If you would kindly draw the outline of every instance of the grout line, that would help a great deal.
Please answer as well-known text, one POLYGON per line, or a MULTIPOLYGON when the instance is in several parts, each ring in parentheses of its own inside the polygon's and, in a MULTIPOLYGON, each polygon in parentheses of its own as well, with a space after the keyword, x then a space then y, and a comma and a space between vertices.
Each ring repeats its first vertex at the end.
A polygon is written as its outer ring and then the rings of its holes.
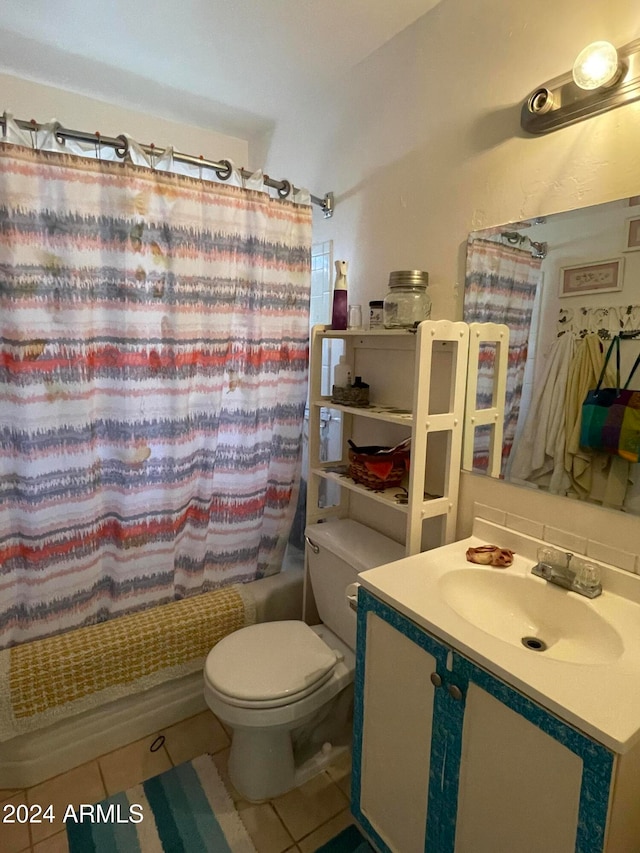
MULTIPOLYGON (((29 820, 27 823, 28 832, 29 844, 28 850, 31 851, 33 850, 33 843, 34 845, 32 830, 31 822, 29 820)), ((26 796, 26 792, 25 795, 25 800, 27 799, 26 796)))
MULTIPOLYGON (((276 815, 277 820, 279 821, 287 835, 291 841, 291 845, 296 849, 297 842, 280 816, 277 809, 274 804, 273 800, 269 800, 268 803, 270 807, 272 812, 276 815)), ((290 848, 286 848, 287 851, 290 848)))
POLYGON ((108 797, 107 788, 102 769, 100 762, 98 758, 95 759, 97 765, 101 783, 103 786, 105 797, 108 797))
POLYGON ((11 799, 17 796, 22 795, 26 796, 26 788, 24 789, 6 789, 12 792, 5 797, 0 798, 0 805, 7 803, 11 799))
POLYGON ((163 750, 172 768, 178 766, 174 762, 167 748, 166 741, 166 737, 165 740, 162 746, 162 750, 163 750))
POLYGON ((353 821, 353 816, 350 811, 350 802, 346 808, 341 810, 331 817, 322 823, 317 827, 306 834, 299 839, 294 843, 298 844, 300 843, 316 832, 329 823, 337 818, 342 812, 346 810, 349 814, 350 817, 353 821))

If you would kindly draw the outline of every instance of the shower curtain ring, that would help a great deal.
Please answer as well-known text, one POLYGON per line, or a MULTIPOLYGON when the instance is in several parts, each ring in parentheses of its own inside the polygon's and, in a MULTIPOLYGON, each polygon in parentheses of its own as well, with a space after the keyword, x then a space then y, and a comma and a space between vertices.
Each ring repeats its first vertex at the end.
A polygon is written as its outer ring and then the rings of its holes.
POLYGON ((129 150, 129 143, 127 137, 123 133, 115 138, 120 142, 120 145, 115 147, 115 152, 118 157, 123 158, 128 154, 129 150))
POLYGON ((214 170, 219 180, 224 181, 228 180, 231 176, 233 170, 231 163, 227 160, 220 160, 221 167, 214 170))
POLYGON ((280 198, 283 199, 287 198, 291 192, 292 188, 291 183, 287 180, 283 180, 280 187, 277 188, 277 193, 280 198))
POLYGON ((61 132, 62 125, 58 120, 52 124, 52 132, 55 139, 60 145, 65 146, 66 144, 66 139, 61 132))

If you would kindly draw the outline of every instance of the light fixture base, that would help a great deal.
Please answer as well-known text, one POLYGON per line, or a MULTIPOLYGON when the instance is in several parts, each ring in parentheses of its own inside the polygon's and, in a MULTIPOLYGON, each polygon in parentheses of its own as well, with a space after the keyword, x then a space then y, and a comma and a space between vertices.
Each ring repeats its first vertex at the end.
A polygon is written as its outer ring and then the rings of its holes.
POLYGON ((582 89, 574 82, 572 72, 559 76, 540 86, 536 87, 524 101, 521 111, 521 126, 527 132, 533 134, 543 134, 573 124, 591 116, 600 114, 614 108, 640 99, 640 38, 617 50, 621 69, 612 84, 590 91, 582 89))

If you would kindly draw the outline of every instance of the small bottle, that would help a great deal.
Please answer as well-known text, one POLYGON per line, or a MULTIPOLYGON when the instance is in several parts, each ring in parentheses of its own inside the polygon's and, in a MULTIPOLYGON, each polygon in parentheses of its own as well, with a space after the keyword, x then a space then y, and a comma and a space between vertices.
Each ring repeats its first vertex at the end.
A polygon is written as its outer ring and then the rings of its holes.
POLYGON ((363 328, 362 319, 362 310, 360 305, 354 304, 350 304, 348 307, 348 329, 358 330, 363 328))
POLYGON ((349 387, 351 386, 352 376, 352 369, 351 365, 347 363, 345 355, 341 355, 339 362, 334 369, 334 386, 342 388, 349 387))
POLYGON ((334 287, 332 309, 332 317, 331 328, 334 330, 346 330, 347 326, 348 312, 347 275, 348 261, 336 261, 335 265, 337 273, 334 287))
POLYGON ((369 302, 369 329, 384 329, 383 312, 384 300, 374 300, 369 302))

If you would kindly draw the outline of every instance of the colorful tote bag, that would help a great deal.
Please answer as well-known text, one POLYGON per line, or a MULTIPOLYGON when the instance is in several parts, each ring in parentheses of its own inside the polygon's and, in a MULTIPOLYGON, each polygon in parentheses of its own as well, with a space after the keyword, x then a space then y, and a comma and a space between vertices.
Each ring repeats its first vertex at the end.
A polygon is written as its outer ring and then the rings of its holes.
POLYGON ((609 347, 596 389, 589 391, 582 407, 580 443, 583 448, 615 454, 632 463, 638 463, 640 455, 640 391, 628 389, 629 384, 640 362, 640 354, 637 358, 623 387, 620 389, 620 337, 616 336, 609 347), (616 350, 616 388, 600 388, 614 346, 616 350))

